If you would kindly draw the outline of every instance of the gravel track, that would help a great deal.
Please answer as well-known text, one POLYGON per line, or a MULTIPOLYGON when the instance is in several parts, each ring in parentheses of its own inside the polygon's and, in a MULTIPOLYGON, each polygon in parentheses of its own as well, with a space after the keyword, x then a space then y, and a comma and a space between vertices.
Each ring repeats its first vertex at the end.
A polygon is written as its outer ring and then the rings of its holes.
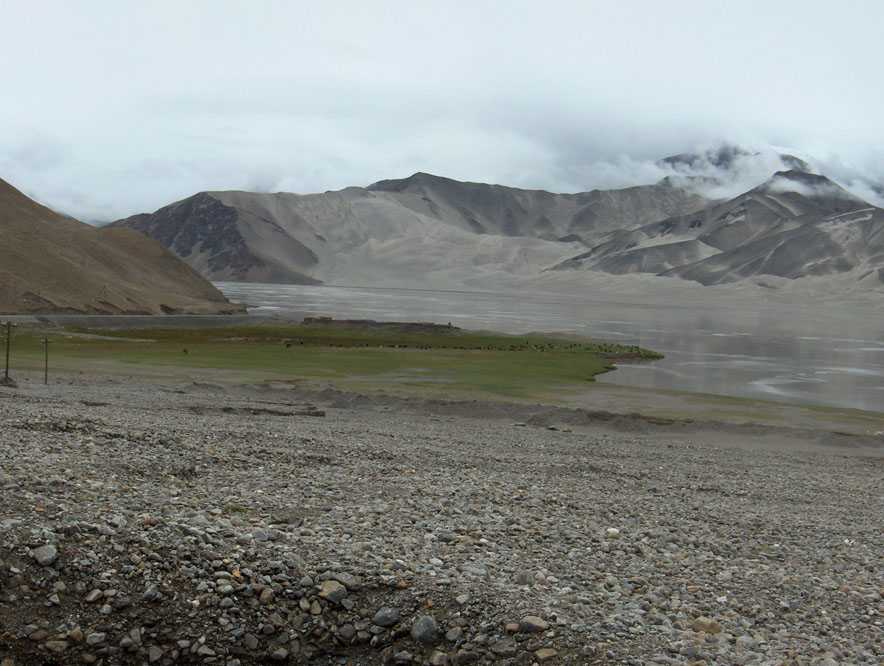
POLYGON ((310 396, 264 387, 78 382, 69 385, 0 390, 0 663, 9 664, 129 663, 528 664, 881 664, 884 650, 884 442, 873 440, 852 448, 811 433, 793 433, 776 445, 782 431, 757 427, 716 431, 637 419, 620 421, 539 408, 356 398, 331 391, 310 396), (792 446, 804 438, 814 446, 792 446))

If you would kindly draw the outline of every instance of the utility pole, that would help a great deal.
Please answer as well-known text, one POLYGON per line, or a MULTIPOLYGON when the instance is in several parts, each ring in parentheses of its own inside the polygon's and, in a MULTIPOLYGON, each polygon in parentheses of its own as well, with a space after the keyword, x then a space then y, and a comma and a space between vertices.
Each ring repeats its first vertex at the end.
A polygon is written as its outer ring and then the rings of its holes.
POLYGON ((12 333, 11 332, 12 322, 7 320, 6 325, 6 342, 5 363, 4 380, 7 384, 9 381, 10 350, 12 333))
POLYGON ((44 348, 44 385, 48 385, 48 356, 49 342, 48 337, 44 337, 42 341, 44 348))

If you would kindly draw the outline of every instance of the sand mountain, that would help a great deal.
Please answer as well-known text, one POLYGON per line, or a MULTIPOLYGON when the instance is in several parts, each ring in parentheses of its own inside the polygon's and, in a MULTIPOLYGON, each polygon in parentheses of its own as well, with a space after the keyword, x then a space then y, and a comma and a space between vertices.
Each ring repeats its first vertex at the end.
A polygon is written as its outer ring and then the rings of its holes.
POLYGON ((158 243, 126 229, 98 229, 57 213, 35 202, 7 183, 0 179, 0 312, 10 313, 21 312, 148 313, 177 312, 219 313, 240 310, 238 306, 231 305, 217 289, 158 243))
POLYGON ((426 283, 436 278, 448 284, 455 276, 529 272, 558 261, 613 229, 644 224, 699 209, 708 203, 703 197, 665 183, 614 190, 564 194, 458 181, 419 172, 408 178, 382 181, 369 186, 315 194, 229 192, 203 192, 149 214, 135 215, 110 226, 132 228, 156 239, 209 279, 267 282, 313 283, 319 281, 390 283, 420 276, 426 283))
POLYGON ((708 285, 730 282, 762 275, 795 278, 857 271, 858 280, 884 269, 884 212, 851 194, 824 176, 795 169, 776 173, 766 182, 735 198, 687 215, 674 216, 656 223, 613 232, 592 248, 554 266, 553 270, 584 269, 618 274, 643 273, 681 277, 708 285))
MULTIPOLYGON (((562 194, 459 181, 419 172, 407 178, 316 194, 229 192, 203 192, 149 214, 137 215, 111 225, 136 229, 159 241, 205 276, 215 280, 303 283, 327 282, 384 286, 471 287, 506 284, 514 277, 524 286, 545 271, 594 271, 612 274, 639 273, 683 278, 704 284, 718 284, 765 276, 786 278, 857 273, 849 279, 877 278, 879 268, 884 268, 884 240, 878 233, 884 213, 823 176, 809 172, 806 162, 784 153, 765 158, 793 168, 778 171, 766 181, 728 200, 708 200, 669 177, 655 184, 615 190, 562 194)), ((686 154, 666 158, 668 165, 685 165, 686 172, 726 177, 754 153, 727 147, 702 154, 686 154)))

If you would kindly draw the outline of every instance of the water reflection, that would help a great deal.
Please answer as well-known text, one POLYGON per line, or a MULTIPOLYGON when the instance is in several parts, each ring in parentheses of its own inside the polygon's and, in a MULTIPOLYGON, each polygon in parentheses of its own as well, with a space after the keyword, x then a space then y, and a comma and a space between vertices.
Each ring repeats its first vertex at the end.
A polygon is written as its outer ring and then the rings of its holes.
POLYGON ((820 311, 769 305, 748 308, 629 303, 564 295, 435 291, 422 290, 218 283, 228 297, 249 304, 255 314, 297 316, 324 314, 336 317, 447 322, 467 328, 485 328, 511 332, 566 331, 650 347, 666 354, 666 359, 650 365, 622 366, 618 371, 604 376, 601 381, 618 384, 881 410, 884 385, 884 327, 850 312, 820 311))

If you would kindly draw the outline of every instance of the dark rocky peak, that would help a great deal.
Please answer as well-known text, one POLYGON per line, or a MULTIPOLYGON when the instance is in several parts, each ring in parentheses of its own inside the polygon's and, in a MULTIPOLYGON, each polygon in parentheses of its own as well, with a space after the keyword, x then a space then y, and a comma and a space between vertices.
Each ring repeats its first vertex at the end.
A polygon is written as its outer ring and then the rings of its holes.
POLYGON ((708 149, 702 152, 688 152, 666 157, 658 161, 658 165, 671 167, 677 169, 696 169, 708 164, 718 168, 729 169, 739 157, 749 156, 758 153, 752 153, 738 146, 724 143, 717 147, 708 149))
POLYGON ((807 162, 796 156, 789 154, 779 154, 780 158, 785 166, 789 167, 790 170, 796 170, 806 172, 810 172, 811 168, 807 162))
MULTIPOLYGON (((718 146, 699 152, 687 152, 663 158, 656 163, 660 166, 672 168, 678 171, 701 171, 705 168, 711 167, 727 171, 733 169, 737 161, 742 158, 758 157, 762 154, 757 151, 751 151, 733 144, 724 143, 718 146)), ((810 171, 810 165, 799 157, 786 153, 779 153, 778 156, 783 165, 791 169, 810 171)))
POLYGON ((786 179, 798 183, 811 186, 837 186, 834 182, 824 175, 812 173, 804 170, 794 169, 776 171, 769 182, 779 179, 786 179))
POLYGON ((417 172, 407 178, 382 180, 368 186, 366 189, 372 191, 380 191, 401 192, 418 187, 442 183, 458 183, 458 181, 424 172, 417 172))

